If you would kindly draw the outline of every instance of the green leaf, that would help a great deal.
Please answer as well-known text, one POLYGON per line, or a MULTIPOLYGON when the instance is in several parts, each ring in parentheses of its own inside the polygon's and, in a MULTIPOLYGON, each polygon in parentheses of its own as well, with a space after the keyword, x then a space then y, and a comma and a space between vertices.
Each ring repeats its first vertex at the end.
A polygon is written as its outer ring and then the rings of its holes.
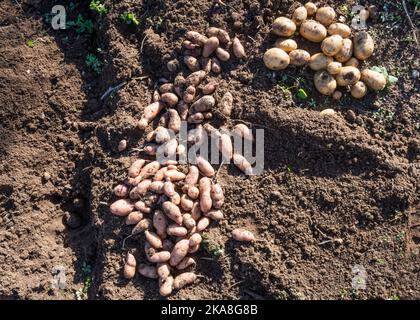
POLYGON ((302 100, 306 100, 308 97, 308 96, 304 89, 299 89, 297 93, 297 97, 302 100))
POLYGON ((397 77, 390 75, 389 75, 387 79, 387 85, 391 86, 397 83, 399 79, 397 77))
POLYGON ((28 47, 33 48, 35 45, 35 40, 30 39, 30 41, 29 39, 26 43, 28 47))

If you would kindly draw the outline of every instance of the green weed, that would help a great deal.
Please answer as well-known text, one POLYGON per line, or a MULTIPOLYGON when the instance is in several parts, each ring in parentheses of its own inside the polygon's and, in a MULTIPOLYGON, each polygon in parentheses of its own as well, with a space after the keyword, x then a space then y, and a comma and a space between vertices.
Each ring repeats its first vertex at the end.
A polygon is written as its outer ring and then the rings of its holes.
POLYGON ((94 11, 101 15, 108 12, 108 11, 104 4, 100 1, 96 0, 92 0, 90 3, 89 8, 94 11))
POLYGON ((86 56, 85 62, 86 66, 87 66, 90 68, 98 75, 102 72, 103 64, 94 54, 90 53, 86 56))
POLYGON ((121 13, 120 18, 125 24, 130 25, 139 25, 140 22, 139 21, 134 13, 130 12, 126 12, 122 14, 121 13))
POLYGON ((93 21, 89 19, 85 19, 80 13, 75 21, 69 20, 71 21, 67 21, 66 26, 72 28, 74 28, 76 32, 80 34, 87 33, 92 33, 94 25, 93 26, 93 21))

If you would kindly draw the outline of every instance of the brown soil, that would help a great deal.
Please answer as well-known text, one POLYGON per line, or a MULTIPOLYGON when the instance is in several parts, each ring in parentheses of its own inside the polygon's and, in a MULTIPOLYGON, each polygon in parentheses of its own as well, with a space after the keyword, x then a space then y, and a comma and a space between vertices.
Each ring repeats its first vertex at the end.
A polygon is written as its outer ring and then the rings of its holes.
MULTIPOLYGON (((0 135, 0 299, 72 299, 90 276, 94 280, 86 295, 92 299, 159 299, 157 281, 137 277, 131 282, 122 278, 123 240, 129 233, 122 220, 109 214, 108 204, 113 200, 112 187, 125 178, 130 153, 118 154, 117 146, 122 137, 129 140, 129 149, 143 142, 143 134, 133 128, 141 112, 130 103, 137 100, 144 106, 150 101, 153 84, 159 77, 170 77, 165 67, 167 61, 178 56, 183 35, 189 30, 203 31, 209 26, 219 26, 237 34, 244 42, 249 56, 245 63, 234 60, 223 65, 223 72, 217 79, 222 91, 234 92, 235 106, 232 118, 226 125, 244 121, 265 130, 265 169, 262 175, 246 177, 231 166, 222 168, 218 177, 226 192, 226 220, 210 229, 211 239, 224 247, 225 254, 217 259, 202 249, 197 254, 197 272, 204 276, 198 283, 174 294, 170 299, 257 299, 355 299, 420 298, 419 254, 420 248, 420 225, 419 186, 420 161, 419 119, 420 109, 419 80, 412 77, 412 70, 419 70, 418 53, 414 42, 406 40, 412 34, 403 10, 388 4, 396 17, 368 24, 376 43, 376 55, 367 62, 367 66, 382 65, 400 78, 398 84, 377 95, 370 93, 364 100, 356 101, 347 96, 337 104, 317 94, 312 84, 310 70, 290 68, 280 73, 269 72, 262 64, 262 54, 276 39, 268 33, 271 21, 277 16, 291 13, 300 3, 293 1, 224 1, 236 9, 214 6, 211 1, 167 1, 159 0, 129 1, 107 1, 109 12, 101 17, 89 10, 87 0, 68 12, 70 20, 80 13, 95 21, 94 33, 78 35, 74 30, 53 31, 45 21, 45 14, 51 11, 53 1, 4 1, 0 5, 0 135), (298 101, 293 90, 291 96, 283 94, 278 85, 293 85, 292 78, 283 79, 284 74, 306 79, 305 89, 316 104, 298 101), (228 236, 233 227, 245 226, 255 231, 259 241, 249 245, 237 245, 228 236), (352 290, 352 266, 362 265, 367 271, 367 289, 352 290), (59 291, 51 288, 52 268, 65 266, 68 288, 59 291), (91 51, 105 64, 99 77, 85 66, 85 57, 91 51), (118 17, 126 10, 134 11, 141 22, 138 27, 125 26, 118 17), (318 110, 333 107, 341 116, 320 119, 318 110), (99 99, 107 89, 125 81, 125 85, 104 100, 99 99), (341 238, 342 243, 324 241, 341 238), (35 39, 33 47, 26 42, 35 39)), ((356 3, 349 1, 322 1, 342 10, 356 3)), ((141 247, 142 239, 128 239, 124 246, 133 250, 141 247)), ((384 1, 371 1, 381 8, 384 1)), ((414 10, 412 3, 408 1, 410 13, 414 10)))

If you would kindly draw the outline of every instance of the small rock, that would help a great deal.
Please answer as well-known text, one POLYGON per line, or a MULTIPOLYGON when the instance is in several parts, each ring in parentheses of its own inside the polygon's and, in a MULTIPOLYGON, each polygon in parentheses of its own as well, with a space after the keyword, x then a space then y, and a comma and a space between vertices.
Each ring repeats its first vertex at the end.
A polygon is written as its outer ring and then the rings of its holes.
POLYGON ((286 263, 287 267, 290 268, 294 268, 296 265, 296 261, 295 261, 291 259, 292 260, 288 260, 286 263))
POLYGON ((349 122, 353 123, 356 119, 356 115, 354 111, 352 110, 348 110, 346 114, 346 118, 349 122))
POLYGON ((420 73, 418 70, 413 70, 412 73, 412 77, 413 79, 417 79, 419 77, 420 73))
POLYGON ((118 151, 120 152, 124 151, 127 147, 127 140, 124 139, 120 141, 118 147, 118 151))
POLYGON ((51 175, 47 172, 44 172, 43 177, 44 181, 46 182, 50 180, 51 179, 51 175))

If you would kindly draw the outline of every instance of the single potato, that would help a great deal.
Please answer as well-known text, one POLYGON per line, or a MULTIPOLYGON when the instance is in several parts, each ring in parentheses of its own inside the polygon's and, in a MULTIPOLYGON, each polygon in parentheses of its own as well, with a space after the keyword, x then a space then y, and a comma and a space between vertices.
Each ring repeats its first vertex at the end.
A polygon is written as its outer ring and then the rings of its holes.
POLYGON ((346 66, 348 67, 342 67, 339 73, 337 74, 336 79, 338 85, 341 86, 353 85, 357 83, 360 80, 361 76, 359 69, 352 67, 346 66))
POLYGON ((365 69, 364 71, 363 69, 361 76, 361 80, 371 89, 377 91, 383 90, 385 87, 387 82, 385 76, 382 74, 373 70, 365 69))
POLYGON ((313 55, 312 55, 310 59, 309 66, 312 70, 317 71, 326 69, 328 65, 332 62, 333 62, 333 58, 327 56, 322 53, 317 53, 313 55))
POLYGON ((327 56, 333 56, 340 52, 343 46, 343 38, 339 35, 333 35, 324 39, 321 44, 321 49, 323 53, 327 56))
POLYGON ((292 20, 285 17, 280 17, 275 19, 272 25, 272 33, 273 33, 278 36, 285 37, 289 37, 293 35, 296 30, 296 25, 292 20))
POLYGON ((287 40, 279 39, 275 42, 275 47, 283 50, 288 53, 298 48, 298 46, 295 40, 291 39, 285 39, 287 40))
POLYGON ((365 60, 369 58, 373 53, 374 49, 374 42, 371 36, 365 31, 362 31, 357 33, 354 37, 354 54, 357 59, 361 60, 365 60))
POLYGON ((326 71, 325 70, 321 70, 316 73, 314 77, 314 83, 316 88, 321 94, 328 95, 332 95, 336 89, 337 85, 337 83, 335 79, 326 71))
POLYGON ((312 20, 307 20, 302 23, 302 24, 300 28, 300 35, 306 39, 313 42, 318 43, 323 41, 327 35, 327 31, 325 27, 323 25, 316 21, 312 20))
POLYGON ((334 21, 336 17, 336 14, 333 8, 326 6, 327 7, 322 7, 317 10, 315 19, 322 24, 326 26, 327 26, 331 25, 334 21))
POLYGON ((352 57, 353 53, 353 44, 352 40, 348 39, 343 39, 343 45, 341 49, 338 53, 334 55, 334 59, 338 61, 339 62, 344 63, 348 61, 352 57))
POLYGON ((267 50, 264 55, 263 60, 266 67, 271 70, 281 70, 285 69, 289 65, 290 61, 289 55, 283 50, 278 48, 272 48, 268 50, 267 50))
POLYGON ((294 50, 289 53, 290 63, 291 64, 297 66, 302 66, 308 64, 310 60, 310 56, 309 52, 306 51, 301 49, 297 49, 295 50, 294 50))

